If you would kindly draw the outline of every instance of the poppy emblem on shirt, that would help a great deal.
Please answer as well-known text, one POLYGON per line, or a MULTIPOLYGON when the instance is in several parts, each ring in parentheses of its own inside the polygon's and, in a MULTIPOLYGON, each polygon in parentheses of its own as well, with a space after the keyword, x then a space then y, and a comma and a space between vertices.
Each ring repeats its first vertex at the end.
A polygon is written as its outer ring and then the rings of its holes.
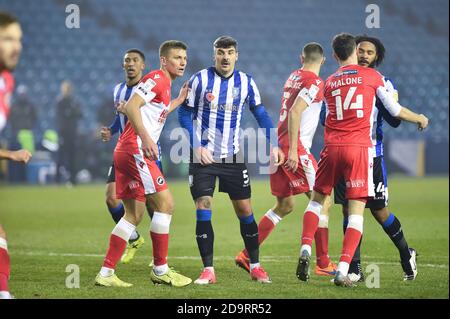
POLYGON ((209 93, 206 93, 206 98, 208 102, 212 102, 213 101, 215 97, 214 96, 211 92, 207 92, 209 93))

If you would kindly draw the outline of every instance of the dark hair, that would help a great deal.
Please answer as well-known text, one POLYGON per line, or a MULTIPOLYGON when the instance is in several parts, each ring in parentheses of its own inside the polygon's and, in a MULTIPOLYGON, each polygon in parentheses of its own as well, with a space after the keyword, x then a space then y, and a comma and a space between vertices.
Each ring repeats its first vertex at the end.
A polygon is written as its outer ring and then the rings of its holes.
POLYGON ((238 44, 236 40, 230 36, 221 36, 215 40, 213 44, 214 48, 225 48, 234 47, 237 51, 237 46, 238 44))
POLYGON ((18 23, 18 21, 16 17, 4 11, 0 11, 0 27, 4 27, 9 26, 9 25, 14 23, 18 23))
POLYGON ((314 42, 310 42, 303 47, 302 51, 302 55, 304 58, 304 63, 318 62, 319 60, 323 58, 323 50, 322 46, 318 43, 314 42))
POLYGON ((357 45, 362 42, 369 42, 373 44, 375 46, 376 50, 377 57, 374 63, 375 66, 379 66, 382 62, 384 60, 385 54, 385 48, 381 41, 377 38, 368 36, 369 35, 360 35, 355 37, 355 41, 357 45))
POLYGON ((333 38, 332 44, 333 50, 336 55, 341 61, 345 61, 346 60, 351 56, 354 51, 356 47, 355 37, 353 35, 346 33, 340 33, 333 38))
POLYGON ((180 49, 187 50, 187 46, 184 42, 176 40, 169 40, 162 43, 159 49, 159 55, 162 56, 167 56, 167 55, 171 49, 180 49))
POLYGON ((143 52, 138 49, 134 48, 130 48, 132 49, 128 49, 125 53, 125 55, 129 53, 135 53, 139 55, 144 62, 145 62, 145 56, 143 52))

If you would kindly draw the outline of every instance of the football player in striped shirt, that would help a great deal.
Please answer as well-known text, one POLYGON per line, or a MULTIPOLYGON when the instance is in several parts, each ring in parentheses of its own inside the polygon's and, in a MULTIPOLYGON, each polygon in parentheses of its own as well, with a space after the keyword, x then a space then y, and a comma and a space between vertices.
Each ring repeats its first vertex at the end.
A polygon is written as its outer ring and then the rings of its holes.
MULTIPOLYGON (((214 234, 211 221, 213 197, 216 179, 219 178, 219 191, 228 194, 240 223, 240 232, 250 259, 250 275, 253 280, 264 283, 271 283, 270 278, 259 263, 258 227, 255 221, 250 201, 251 193, 250 180, 240 147, 240 132, 242 115, 246 104, 255 117, 260 127, 266 129, 266 137, 270 140, 270 130, 274 126, 262 103, 260 94, 254 79, 246 73, 235 69, 235 64, 238 59, 237 41, 230 36, 221 36, 213 43, 215 65, 197 72, 190 78, 188 98, 179 110, 179 119, 181 126, 189 132, 193 152, 189 169, 189 180, 191 194, 196 206, 196 238, 204 269, 195 283, 203 285, 216 283, 216 277, 213 265, 213 256, 214 234)), ((277 166, 282 163, 284 155, 277 147, 273 147, 271 153, 277 166)))
MULTIPOLYGON (((13 92, 15 83, 12 73, 18 63, 22 49, 22 32, 21 27, 17 19, 8 13, 0 11, 0 134, 6 124, 10 108, 10 99, 13 92)), ((0 223, 0 299, 11 299, 12 297, 9 291, 8 284, 10 273, 10 261, 7 244, 6 232, 0 223)), ((31 153, 26 150, 13 151, 0 149, 0 159, 3 159, 26 163, 31 159, 31 153)))

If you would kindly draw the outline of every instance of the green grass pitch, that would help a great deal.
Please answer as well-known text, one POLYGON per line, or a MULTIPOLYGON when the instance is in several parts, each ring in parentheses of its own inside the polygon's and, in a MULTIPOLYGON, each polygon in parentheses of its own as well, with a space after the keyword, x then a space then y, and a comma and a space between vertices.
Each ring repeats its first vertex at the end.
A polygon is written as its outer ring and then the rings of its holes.
MULTIPOLYGON (((115 289, 94 287, 94 279, 102 263, 113 224, 104 204, 104 185, 82 186, 71 189, 60 187, 14 187, 0 186, 0 221, 7 230, 12 272, 9 289, 18 298, 223 298, 449 298, 449 236, 448 177, 419 179, 407 178, 391 178, 389 188, 391 209, 401 221, 407 240, 419 252, 418 264, 419 274, 415 282, 403 282, 398 253, 382 229, 366 210, 362 256, 364 270, 370 264, 376 264, 380 270, 380 288, 368 288, 364 283, 353 289, 336 288, 328 278, 313 275, 309 283, 299 282, 295 276, 298 254, 302 215, 307 203, 305 196, 298 196, 295 211, 282 221, 261 248, 262 264, 273 280, 272 284, 264 285, 251 281, 249 275, 235 266, 233 258, 243 245, 239 230, 239 224, 226 194, 215 193, 213 208, 213 223, 215 234, 215 266, 218 281, 216 285, 202 286, 191 285, 180 289, 163 286, 154 286, 150 281, 148 264, 151 258, 151 242, 148 235, 149 219, 147 215, 138 229, 146 237, 146 243, 129 265, 118 265, 117 273, 123 280, 133 283, 134 287, 127 289, 115 289), (71 264, 79 265, 80 274, 80 288, 66 288, 66 267, 71 264)), ((196 279, 202 269, 195 238, 195 211, 186 182, 168 182, 176 201, 176 208, 171 227, 169 255, 169 264, 184 274, 196 279)), ((252 186, 252 204, 257 221, 273 204, 275 199, 271 196, 268 182, 254 180, 252 186)), ((330 254, 335 262, 340 252, 342 241, 342 219, 339 206, 333 206, 330 218, 330 254)))

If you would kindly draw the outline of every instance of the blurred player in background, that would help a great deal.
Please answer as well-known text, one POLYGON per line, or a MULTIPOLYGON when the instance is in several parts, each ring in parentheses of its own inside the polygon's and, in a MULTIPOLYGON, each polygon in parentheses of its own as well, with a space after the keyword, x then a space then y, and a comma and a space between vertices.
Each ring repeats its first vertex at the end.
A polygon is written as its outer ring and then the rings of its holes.
MULTIPOLYGON (((251 76, 234 68, 238 58, 237 41, 230 36, 221 36, 213 43, 215 66, 194 73, 189 82, 189 94, 185 104, 179 110, 179 119, 181 126, 189 132, 193 154, 189 169, 189 179, 191 194, 196 206, 196 238, 204 269, 195 283, 201 285, 214 284, 216 280, 213 263, 214 234, 211 221, 212 211, 212 202, 216 179, 219 178, 219 191, 228 194, 240 223, 241 235, 249 255, 249 269, 251 278, 259 282, 270 283, 270 278, 259 263, 258 227, 255 221, 250 201, 251 193, 250 180, 239 144, 241 119, 246 103, 260 126, 266 130, 266 136, 270 141, 270 134, 273 124, 264 107, 256 84, 251 76)), ((274 147, 272 151, 277 166, 282 162, 278 148, 274 147)))
POLYGON ((96 278, 96 284, 109 287, 129 287, 133 285, 120 280, 114 273, 116 265, 123 253, 130 237, 142 219, 147 201, 154 212, 151 223, 150 234, 153 245, 153 256, 154 264, 150 276, 151 280, 155 283, 181 287, 188 285, 193 281, 170 268, 167 263, 169 231, 174 205, 173 198, 164 177, 156 163, 159 153, 157 144, 168 114, 181 104, 187 96, 187 84, 183 86, 177 99, 170 101, 172 81, 179 77, 183 76, 187 63, 186 46, 183 42, 171 40, 163 43, 159 49, 161 67, 143 77, 133 95, 124 107, 128 120, 124 131, 120 137, 114 153, 114 162, 116 177, 116 192, 117 198, 122 200, 125 208, 125 214, 116 225, 110 237, 109 248, 100 271, 96 278))
MULTIPOLYGON (((388 204, 388 188, 387 171, 384 159, 383 128, 384 121, 393 127, 398 127, 401 121, 389 114, 379 98, 377 98, 374 110, 374 120, 372 136, 373 150, 373 179, 375 196, 367 201, 366 206, 397 248, 400 255, 401 265, 404 272, 404 280, 414 280, 417 275, 416 252, 413 248, 409 248, 401 227, 401 223, 393 213, 389 211, 388 204)), ((358 64, 365 67, 376 68, 383 62, 385 54, 385 50, 384 46, 380 40, 376 38, 363 35, 355 38, 357 45, 358 64)), ((334 200, 336 204, 342 205, 342 210, 344 217, 344 234, 348 224, 348 202, 345 198, 346 183, 342 180, 334 187, 334 200)), ((364 277, 361 266, 360 249, 362 238, 351 261, 349 271, 349 278, 353 281, 363 281, 364 277)), ((398 101, 398 93, 391 79, 384 77, 386 89, 391 93, 396 101, 398 101)), ((323 213, 327 209, 324 207, 323 213)))
POLYGON ((340 65, 339 69, 326 80, 324 92, 327 108, 325 132, 325 145, 321 153, 313 194, 304 214, 299 263, 297 269, 297 277, 303 281, 309 280, 309 269, 312 240, 317 229, 322 208, 326 198, 340 179, 344 179, 346 186, 346 198, 348 202, 348 225, 345 233, 341 255, 334 281, 335 285, 349 287, 354 285, 348 276, 349 266, 355 251, 360 241, 363 230, 363 213, 367 200, 374 196, 373 181, 372 128, 375 102, 377 96, 391 115, 400 119, 418 124, 418 128, 423 131, 428 125, 428 119, 424 115, 415 113, 400 105, 387 90, 383 76, 373 69, 359 66, 355 39, 352 35, 343 33, 335 36, 332 43, 334 56, 340 65))
MULTIPOLYGON (((323 81, 319 76, 321 67, 325 60, 322 46, 317 43, 308 43, 304 47, 300 56, 302 67, 290 74, 284 86, 278 128, 278 145, 287 157, 284 165, 278 167, 276 172, 270 175, 271 189, 273 195, 277 197, 277 201, 274 207, 265 214, 258 225, 259 241, 260 246, 269 235, 278 223, 293 210, 295 202, 295 194, 305 194, 309 199, 314 185, 317 163, 310 150, 315 132, 319 121, 321 106, 323 98, 323 81)), ((322 214, 320 218, 319 227, 315 235, 316 245, 317 266, 315 271, 317 275, 335 276, 336 265, 331 262, 328 253, 328 215, 322 214)), ((244 249, 235 259, 237 265, 249 272, 249 261, 248 252, 244 249)))
MULTIPOLYGON (((143 52, 137 49, 128 49, 124 55, 122 65, 125 75, 126 80, 120 83, 115 86, 113 96, 116 109, 115 119, 109 127, 103 127, 101 130, 101 137, 104 142, 109 141, 113 135, 117 133, 122 134, 128 120, 126 114, 122 113, 122 108, 133 94, 143 76, 143 72, 145 68, 145 56, 143 52)), ((125 210, 122 202, 116 198, 116 187, 114 162, 109 168, 106 189, 106 204, 113 220, 117 224, 124 215, 125 210)), ((125 252, 121 258, 122 263, 129 263, 133 258, 136 252, 146 242, 136 229, 131 235, 125 252)), ((153 211, 147 207, 150 217, 153 215, 153 211)), ((162 171, 160 159, 157 160, 158 165, 162 171)))
MULTIPOLYGON (((22 48, 22 31, 19 23, 17 19, 8 13, 0 11, 0 134, 6 124, 10 110, 10 103, 15 84, 12 72, 18 64, 22 48)), ((12 297, 9 292, 8 283, 10 272, 10 260, 7 245, 6 232, 0 223, 0 299, 11 299, 12 297)), ((26 150, 13 151, 0 149, 0 159, 5 159, 23 163, 27 163, 31 159, 31 154, 26 150)))

